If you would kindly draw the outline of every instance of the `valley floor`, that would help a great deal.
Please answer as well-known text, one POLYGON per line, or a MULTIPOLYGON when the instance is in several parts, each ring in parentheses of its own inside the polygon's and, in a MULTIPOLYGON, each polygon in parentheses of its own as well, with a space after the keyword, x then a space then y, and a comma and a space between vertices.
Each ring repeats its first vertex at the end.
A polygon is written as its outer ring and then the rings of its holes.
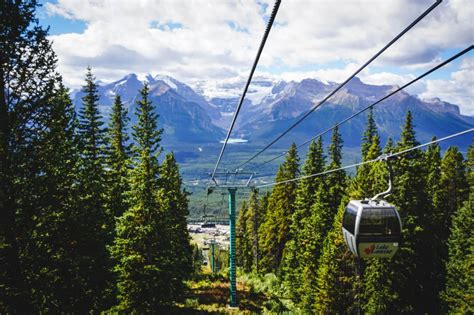
POLYGON ((177 304, 174 308, 169 311, 169 314, 253 314, 262 312, 262 306, 267 299, 265 295, 261 293, 254 293, 250 285, 242 281, 238 281, 237 286, 238 294, 237 292, 239 309, 231 309, 228 307, 229 303, 229 282, 222 274, 212 274, 209 270, 205 270, 194 279, 188 282, 188 289, 184 302, 177 304))

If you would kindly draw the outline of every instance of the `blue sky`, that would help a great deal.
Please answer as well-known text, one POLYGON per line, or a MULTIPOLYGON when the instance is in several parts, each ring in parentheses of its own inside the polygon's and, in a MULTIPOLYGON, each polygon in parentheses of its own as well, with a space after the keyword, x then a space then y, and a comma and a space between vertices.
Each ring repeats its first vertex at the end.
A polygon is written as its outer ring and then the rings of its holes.
MULTIPOLYGON (((247 0, 243 1, 217 0, 43 0, 39 15, 41 25, 50 25, 50 36, 59 59, 59 68, 68 86, 75 88, 81 84, 85 68, 90 64, 99 80, 114 81, 133 71, 143 78, 147 73, 170 75, 193 86, 205 82, 237 82, 247 76, 273 4, 271 0, 247 0)), ((310 77, 340 83, 435 1, 392 0, 380 1, 361 0, 341 1, 318 1, 296 0, 283 1, 260 62, 256 75, 281 80, 299 80, 310 77)), ((402 85, 436 64, 474 43, 474 2, 469 0, 446 0, 370 66, 360 77, 365 83, 402 85)), ((432 75, 409 91, 425 98, 438 97, 460 105, 463 113, 474 115, 473 95, 474 85, 474 53, 468 55, 432 75)))
POLYGON ((44 6, 46 3, 55 4, 57 5, 57 1, 46 1, 42 0, 38 2, 43 5, 38 11, 38 15, 40 24, 46 27, 50 27, 49 35, 58 35, 66 33, 83 33, 86 28, 86 23, 83 21, 75 19, 70 19, 58 14, 49 14, 44 6))

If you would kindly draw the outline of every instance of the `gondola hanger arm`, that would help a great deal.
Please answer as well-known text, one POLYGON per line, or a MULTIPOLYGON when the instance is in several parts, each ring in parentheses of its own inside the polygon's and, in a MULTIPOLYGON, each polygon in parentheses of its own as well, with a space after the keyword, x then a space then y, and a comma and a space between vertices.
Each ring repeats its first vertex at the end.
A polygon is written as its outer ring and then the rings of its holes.
POLYGON ((391 194, 393 187, 392 183, 393 179, 393 171, 392 166, 390 161, 393 157, 390 156, 393 154, 389 153, 391 154, 384 154, 379 157, 380 160, 384 161, 387 165, 389 175, 388 182, 388 189, 376 195, 372 198, 371 197, 371 201, 375 201, 384 197, 386 197, 391 194))

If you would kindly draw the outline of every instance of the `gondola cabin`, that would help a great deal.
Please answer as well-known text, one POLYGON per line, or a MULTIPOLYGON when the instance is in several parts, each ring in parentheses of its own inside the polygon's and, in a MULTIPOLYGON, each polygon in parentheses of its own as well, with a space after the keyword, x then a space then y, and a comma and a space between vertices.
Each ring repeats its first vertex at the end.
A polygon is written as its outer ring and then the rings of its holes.
POLYGON ((215 223, 205 222, 202 225, 201 223, 201 228, 216 228, 216 224, 215 223))
POLYGON ((351 200, 347 206, 343 218, 343 225, 342 230, 345 241, 352 253, 358 257, 363 258, 392 258, 397 251, 401 240, 401 222, 399 214, 394 206, 382 200, 351 200))

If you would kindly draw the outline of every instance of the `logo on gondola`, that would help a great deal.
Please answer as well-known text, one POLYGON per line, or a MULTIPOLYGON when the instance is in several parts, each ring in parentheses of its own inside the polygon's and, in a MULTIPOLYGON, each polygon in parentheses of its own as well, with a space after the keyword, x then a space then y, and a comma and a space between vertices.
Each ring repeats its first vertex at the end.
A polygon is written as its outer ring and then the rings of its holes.
POLYGON ((372 245, 364 249, 365 254, 368 255, 372 254, 374 252, 375 246, 373 243, 372 245))
POLYGON ((374 256, 383 257, 389 257, 393 255, 396 250, 397 245, 399 244, 389 243, 375 243, 370 244, 365 243, 367 244, 361 244, 359 245, 359 249, 363 257, 370 257, 374 256))

